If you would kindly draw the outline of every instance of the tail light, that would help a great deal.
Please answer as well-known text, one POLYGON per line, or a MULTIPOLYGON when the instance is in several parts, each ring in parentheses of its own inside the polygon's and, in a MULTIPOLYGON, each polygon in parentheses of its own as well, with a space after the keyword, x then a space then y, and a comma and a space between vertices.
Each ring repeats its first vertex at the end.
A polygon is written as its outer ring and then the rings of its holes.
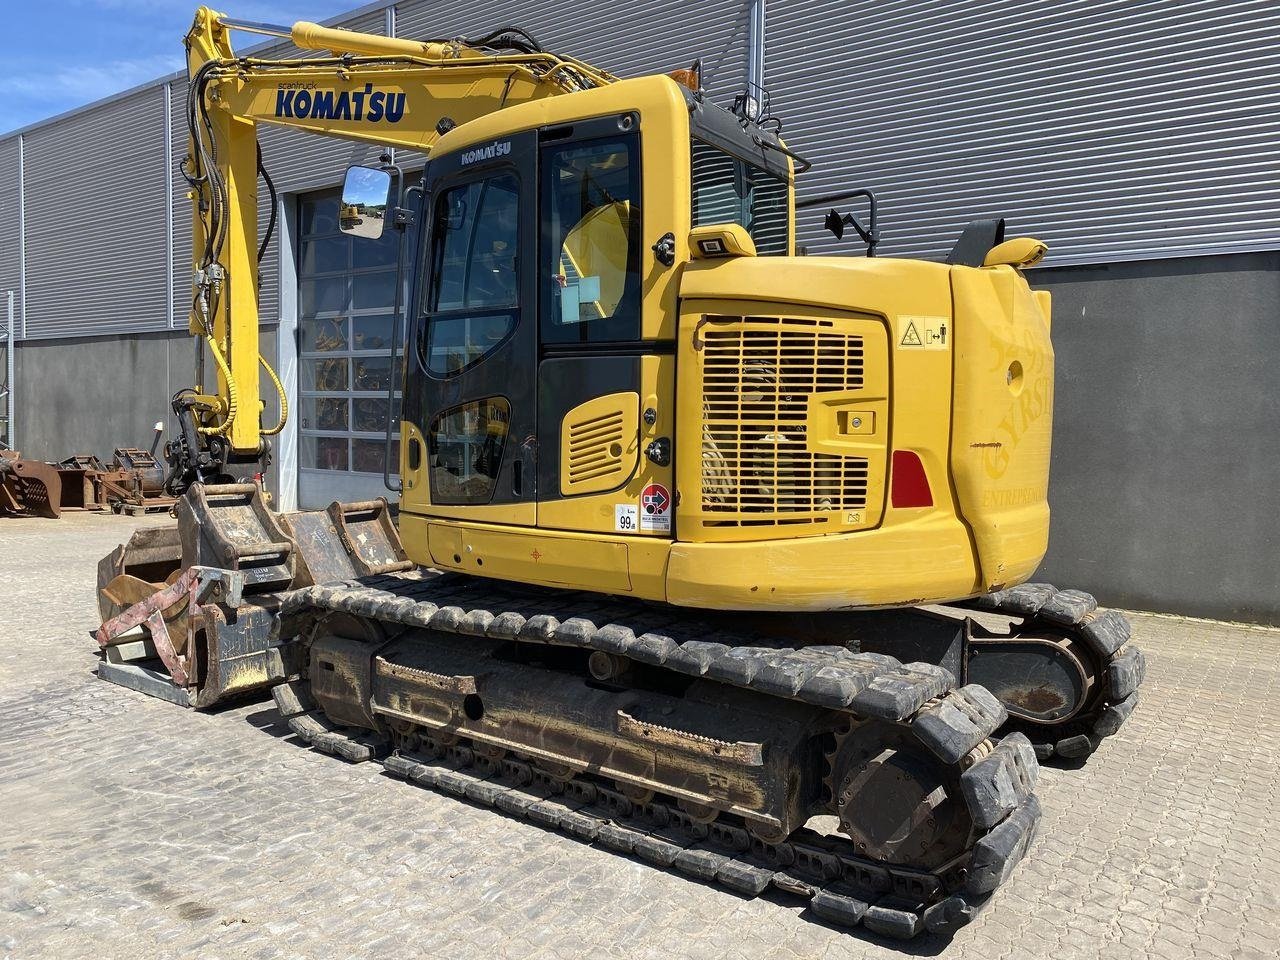
POLYGON ((912 451, 899 450, 892 453, 891 482, 891 505, 895 508, 930 507, 933 503, 930 487, 919 455, 912 451))

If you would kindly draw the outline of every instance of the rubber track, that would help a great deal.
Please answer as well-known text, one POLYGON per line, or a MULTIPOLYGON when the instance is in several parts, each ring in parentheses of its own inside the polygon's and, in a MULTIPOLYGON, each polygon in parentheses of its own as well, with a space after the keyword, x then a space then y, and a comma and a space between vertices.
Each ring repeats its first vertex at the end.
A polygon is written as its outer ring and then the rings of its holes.
MULTIPOLYGON (((743 646, 743 634, 727 635, 686 612, 591 594, 548 594, 514 585, 423 571, 298 590, 281 596, 285 612, 334 611, 415 628, 604 651, 693 676, 905 726, 944 762, 952 765, 976 751, 1007 718, 1003 706, 981 687, 955 688, 950 672, 926 663, 902 664, 888 656, 854 653, 840 646, 789 648, 763 638, 761 646, 743 646), (549 611, 569 608, 580 614, 562 621, 549 611)), ((478 758, 465 748, 452 748, 451 764, 397 753, 382 762, 392 773, 732 889, 755 896, 771 885, 808 898, 815 913, 836 924, 865 926, 885 935, 907 938, 926 930, 945 933, 967 924, 1027 852, 1041 813, 1033 791, 1038 770, 1030 743, 1016 734, 970 765, 961 777, 962 793, 980 832, 965 864, 935 873, 889 867, 847 855, 847 840, 834 841, 802 828, 781 844, 755 846, 750 856, 722 840, 748 836, 744 830, 716 821, 705 835, 676 806, 652 802, 636 810, 551 797, 556 786, 546 778, 537 792, 527 786, 538 773, 495 768, 467 772, 478 758)), ((348 733, 334 727, 311 703, 304 682, 294 681, 273 688, 278 708, 299 737, 319 749, 355 761, 377 759, 386 743, 367 732, 348 733)), ((615 792, 579 778, 568 788, 608 797, 615 792)))
POLYGON ((1094 657, 1094 666, 1101 688, 1086 711, 1056 726, 1025 725, 1039 760, 1057 756, 1069 759, 1081 759, 1096 751, 1104 738, 1115 734, 1132 713, 1139 700, 1138 689, 1145 678, 1146 660, 1138 645, 1129 643, 1131 624, 1118 610, 1100 608, 1094 596, 1074 589, 1059 590, 1050 584, 1029 583, 986 595, 961 605, 1021 618, 1028 628, 1040 626, 1068 633, 1082 641, 1094 657))

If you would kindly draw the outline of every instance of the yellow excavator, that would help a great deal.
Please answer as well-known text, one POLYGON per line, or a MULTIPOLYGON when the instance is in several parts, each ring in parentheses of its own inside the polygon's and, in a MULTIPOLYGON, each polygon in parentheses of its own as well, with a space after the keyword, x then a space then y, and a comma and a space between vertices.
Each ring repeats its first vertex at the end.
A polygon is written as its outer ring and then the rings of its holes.
POLYGON ((625 80, 543 47, 517 27, 470 39, 409 40, 302 24, 289 28, 239 21, 201 7, 186 40, 195 269, 190 331, 197 340, 196 385, 173 398, 180 431, 166 451, 178 524, 141 531, 100 563, 102 677, 196 708, 269 687, 279 712, 304 742, 352 761, 378 761, 391 773, 747 895, 773 887, 806 899, 818 918, 903 938, 966 924, 1023 857, 1038 824, 1037 756, 1084 757, 1131 714, 1145 667, 1124 618, 1080 592, 1027 583, 1046 551, 1053 377, 1049 294, 1030 289, 1024 273, 1047 249, 1034 238, 1003 239, 1003 221, 970 224, 945 263, 876 258, 876 198, 860 189, 797 204, 794 180, 810 166, 778 137, 781 124, 745 95, 730 110, 709 102, 695 69, 625 80), (363 239, 398 235, 408 291, 392 346, 403 367, 397 448, 388 425, 387 484, 398 492, 398 520, 385 499, 293 513, 272 512, 260 482, 289 401, 259 347, 257 196, 262 123, 382 145, 382 163, 349 169, 339 209, 341 229, 363 239), (817 206, 837 237, 851 226, 869 255, 806 257, 796 247, 796 216, 817 206), (231 30, 287 37, 311 55, 281 61, 235 55, 231 30), (421 181, 409 187, 392 149, 428 152, 421 181), (263 424, 262 371, 281 396, 278 423, 263 424), (871 204, 867 221, 832 206, 857 197, 871 204))

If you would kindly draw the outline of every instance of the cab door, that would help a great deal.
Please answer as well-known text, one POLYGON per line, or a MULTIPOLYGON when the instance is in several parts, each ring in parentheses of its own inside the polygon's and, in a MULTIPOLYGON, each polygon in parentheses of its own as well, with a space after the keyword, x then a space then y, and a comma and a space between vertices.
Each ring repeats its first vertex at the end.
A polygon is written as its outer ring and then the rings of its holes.
POLYGON ((671 537, 672 496, 669 456, 647 457, 645 450, 664 430, 669 437, 674 359, 669 349, 645 334, 646 290, 666 268, 653 265, 646 233, 657 237, 671 226, 660 216, 646 227, 638 117, 627 113, 540 130, 541 240, 538 265, 541 351, 538 372, 538 522, 541 527, 575 532, 671 537))
POLYGON ((537 241, 536 136, 525 132, 431 159, 424 176, 422 270, 415 299, 417 314, 410 350, 415 366, 406 394, 406 419, 422 426, 421 470, 426 480, 402 498, 402 509, 435 517, 524 525, 535 524, 536 431, 537 289, 532 267, 537 241))

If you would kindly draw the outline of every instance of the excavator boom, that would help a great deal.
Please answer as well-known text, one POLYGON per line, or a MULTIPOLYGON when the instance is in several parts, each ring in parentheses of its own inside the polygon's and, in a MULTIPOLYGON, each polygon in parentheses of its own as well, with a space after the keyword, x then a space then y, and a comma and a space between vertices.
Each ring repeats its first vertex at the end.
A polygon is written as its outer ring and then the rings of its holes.
POLYGON ((420 42, 351 32, 302 21, 288 28, 238 21, 201 6, 187 37, 189 154, 182 170, 192 188, 195 264, 194 296, 188 329, 199 341, 195 388, 174 398, 181 438, 170 446, 169 490, 176 494, 197 479, 226 480, 235 463, 250 465, 240 473, 261 473, 269 452, 268 438, 282 432, 288 417, 288 398, 259 346, 258 261, 267 244, 259 244, 257 186, 261 167, 256 125, 266 123, 393 148, 429 151, 442 134, 457 126, 517 104, 603 86, 616 78, 584 62, 536 50, 536 42, 517 31, 502 30, 471 45, 462 40, 420 42), (326 54, 287 61, 237 57, 229 39, 233 28, 288 38, 299 48, 326 54), (260 366, 277 390, 281 414, 274 425, 266 428, 261 419, 260 366), (206 349, 217 376, 212 393, 204 390, 206 349))

